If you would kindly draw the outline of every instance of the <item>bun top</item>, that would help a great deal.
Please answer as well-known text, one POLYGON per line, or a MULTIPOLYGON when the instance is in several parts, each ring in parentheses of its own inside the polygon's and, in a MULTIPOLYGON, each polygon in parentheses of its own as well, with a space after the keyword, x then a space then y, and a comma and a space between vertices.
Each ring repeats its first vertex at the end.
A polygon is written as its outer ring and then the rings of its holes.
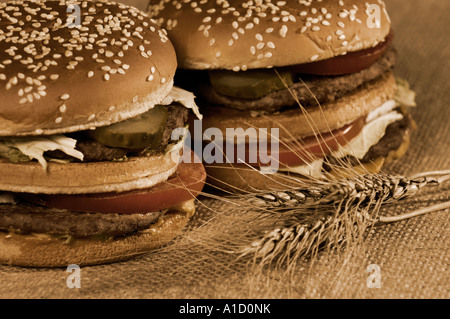
POLYGON ((133 7, 106 1, 35 1, 11 1, 0 4, 0 117, 0 136, 37 135, 69 132, 107 125, 135 116, 146 111, 162 100, 172 88, 177 63, 174 49, 165 32, 144 13, 133 7))
POLYGON ((249 1, 227 0, 229 1, 150 1, 149 15, 165 28, 176 50, 179 66, 186 69, 226 69, 238 71, 247 69, 286 66, 323 60, 351 52, 373 47, 384 40, 390 31, 390 21, 383 2, 379 0, 373 4, 360 0, 320 0, 274 1, 269 0, 249 1))

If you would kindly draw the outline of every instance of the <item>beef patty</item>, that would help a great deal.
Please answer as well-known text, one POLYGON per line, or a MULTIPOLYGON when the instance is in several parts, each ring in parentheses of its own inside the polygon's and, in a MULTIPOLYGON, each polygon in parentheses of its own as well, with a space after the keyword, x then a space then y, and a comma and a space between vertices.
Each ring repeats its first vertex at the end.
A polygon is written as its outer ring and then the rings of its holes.
POLYGON ((76 237, 86 237, 102 235, 109 236, 120 236, 129 234, 149 227, 158 220, 162 213, 161 211, 142 214, 78 213, 62 209, 50 208, 21 201, 16 204, 0 204, 0 229, 5 230, 13 229, 22 233, 40 233, 60 235, 70 235, 76 237))
MULTIPOLYGON (((147 151, 146 149, 136 150, 124 149, 126 148, 111 147, 104 145, 91 138, 89 135, 84 132, 79 132, 75 133, 67 134, 68 137, 71 137, 77 140, 76 149, 84 154, 83 162, 88 162, 109 161, 121 159, 125 156, 138 156, 143 154, 147 151)), ((171 135, 173 130, 180 127, 184 127, 188 119, 189 110, 181 105, 177 104, 168 106, 168 117, 165 130, 160 144, 154 152, 163 153, 167 146, 171 141, 171 135)), ((60 151, 50 151, 45 154, 53 158, 66 159, 73 159, 60 151)))

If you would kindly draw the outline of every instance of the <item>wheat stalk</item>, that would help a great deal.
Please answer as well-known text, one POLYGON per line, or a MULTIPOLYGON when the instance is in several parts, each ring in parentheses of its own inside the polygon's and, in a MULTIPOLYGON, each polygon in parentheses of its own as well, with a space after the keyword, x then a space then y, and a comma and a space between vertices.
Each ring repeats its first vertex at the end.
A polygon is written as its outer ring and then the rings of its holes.
MULTIPOLYGON (((284 262, 292 263, 300 257, 314 254, 323 247, 333 247, 348 240, 352 237, 360 238, 367 228, 382 223, 389 223, 440 210, 450 207, 450 202, 444 203, 406 214, 390 217, 384 217, 378 215, 383 204, 395 202, 416 195, 419 190, 427 186, 438 186, 450 178, 450 172, 442 171, 441 177, 433 177, 425 173, 412 178, 383 174, 374 174, 333 181, 328 183, 316 183, 311 186, 264 194, 250 195, 247 202, 261 210, 263 215, 275 215, 282 225, 266 233, 260 239, 253 241, 250 245, 240 248, 237 252, 240 258, 251 254, 263 265, 275 262, 280 265, 284 262)), ((431 172, 436 176, 440 172, 431 172)))

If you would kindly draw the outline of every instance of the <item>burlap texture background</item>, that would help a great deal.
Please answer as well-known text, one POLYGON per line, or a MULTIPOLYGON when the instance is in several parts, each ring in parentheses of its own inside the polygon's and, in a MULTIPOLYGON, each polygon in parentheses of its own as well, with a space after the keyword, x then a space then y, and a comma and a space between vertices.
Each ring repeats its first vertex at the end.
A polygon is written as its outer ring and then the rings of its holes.
MULTIPOLYGON (((108 265, 81 268, 81 289, 69 289, 66 284, 68 273, 63 269, 30 269, 0 266, 0 297, 5 298, 450 298, 450 216, 447 210, 388 225, 372 230, 364 243, 355 247, 353 252, 344 258, 325 254, 319 257, 311 270, 303 263, 299 264, 294 275, 285 278, 281 272, 267 271, 261 277, 255 274, 243 264, 233 263, 228 254, 217 249, 203 249, 201 242, 196 242, 196 233, 178 239, 168 248, 125 262, 108 265), (371 288, 367 287, 367 267, 371 264, 379 265, 381 273, 381 288, 371 288)), ((450 147, 450 28, 448 18, 450 14, 450 2, 446 0, 423 1, 419 0, 386 0, 396 35, 394 42, 400 56, 395 73, 408 80, 417 94, 418 107, 411 111, 419 126, 412 136, 412 145, 404 158, 388 167, 389 171, 407 175, 429 170, 450 169, 449 151, 450 147)), ((400 212, 450 200, 450 188, 445 186, 423 193, 414 199, 388 209, 400 212)), ((235 209, 220 200, 204 199, 199 207, 198 221, 208 220, 215 214, 211 211, 229 211, 235 209)), ((210 225, 224 226, 219 217, 209 220, 210 225)))

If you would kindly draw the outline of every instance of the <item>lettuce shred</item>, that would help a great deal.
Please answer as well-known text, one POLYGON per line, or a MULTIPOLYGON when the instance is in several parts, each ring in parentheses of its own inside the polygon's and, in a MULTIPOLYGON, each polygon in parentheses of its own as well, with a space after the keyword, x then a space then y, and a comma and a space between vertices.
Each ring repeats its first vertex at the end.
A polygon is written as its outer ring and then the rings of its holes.
POLYGON ((73 157, 83 161, 84 155, 75 149, 77 140, 61 135, 49 135, 51 136, 23 137, 16 137, 0 140, 0 157, 6 158, 13 162, 29 161, 32 159, 36 159, 41 164, 44 169, 47 169, 47 159, 43 157, 45 152, 50 151, 59 150, 72 157, 73 157))

